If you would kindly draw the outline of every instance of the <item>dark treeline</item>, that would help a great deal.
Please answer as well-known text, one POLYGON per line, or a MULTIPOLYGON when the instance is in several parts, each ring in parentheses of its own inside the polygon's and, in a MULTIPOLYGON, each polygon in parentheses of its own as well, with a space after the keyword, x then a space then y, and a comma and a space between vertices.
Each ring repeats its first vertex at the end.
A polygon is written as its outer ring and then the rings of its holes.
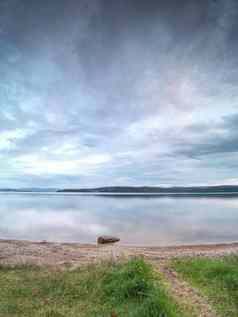
POLYGON ((113 186, 93 188, 68 189, 57 190, 60 192, 70 192, 93 193, 147 193, 230 193, 234 192, 238 193, 238 186, 227 185, 225 186, 209 186, 187 187, 161 187, 145 186, 141 187, 125 186, 113 186))

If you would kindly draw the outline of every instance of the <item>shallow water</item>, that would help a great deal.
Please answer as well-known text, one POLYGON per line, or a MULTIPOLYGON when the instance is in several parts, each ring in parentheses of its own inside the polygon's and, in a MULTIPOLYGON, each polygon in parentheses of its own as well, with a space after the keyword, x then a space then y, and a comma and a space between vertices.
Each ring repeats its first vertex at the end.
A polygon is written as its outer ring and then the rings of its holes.
POLYGON ((161 196, 133 195, 105 195, 101 196, 61 194, 0 193, 0 238, 16 239, 42 240, 90 243, 95 242, 98 235, 106 234, 119 236, 123 244, 140 245, 166 245, 187 244, 214 243, 238 241, 238 197, 216 196, 211 197, 161 196))

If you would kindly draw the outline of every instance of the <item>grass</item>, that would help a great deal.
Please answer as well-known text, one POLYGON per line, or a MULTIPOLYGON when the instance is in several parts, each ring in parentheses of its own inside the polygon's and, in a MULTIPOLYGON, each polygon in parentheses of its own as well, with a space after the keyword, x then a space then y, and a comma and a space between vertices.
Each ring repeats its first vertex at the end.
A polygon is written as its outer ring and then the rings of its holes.
POLYGON ((122 316, 131 317, 182 317, 177 306, 167 294, 161 282, 159 277, 155 275, 150 265, 146 263, 141 259, 132 259, 127 262, 113 263, 104 263, 81 268, 76 270, 54 271, 45 268, 41 268, 30 266, 0 267, 0 317, 61 317, 65 316, 70 317, 118 317, 122 316))
POLYGON ((215 259, 197 258, 176 260, 172 265, 182 276, 194 286, 200 289, 201 292, 208 298, 220 316, 238 317, 238 256, 228 256, 221 259, 215 259))

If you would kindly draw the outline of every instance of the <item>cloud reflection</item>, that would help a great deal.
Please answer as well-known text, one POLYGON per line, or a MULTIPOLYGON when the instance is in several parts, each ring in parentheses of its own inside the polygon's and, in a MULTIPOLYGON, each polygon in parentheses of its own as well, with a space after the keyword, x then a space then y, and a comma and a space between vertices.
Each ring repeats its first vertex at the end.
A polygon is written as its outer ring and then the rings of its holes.
POLYGON ((149 199, 145 197, 130 198, 87 196, 69 196, 25 195, 15 194, 13 195, 1 195, 2 204, 0 208, 1 223, 0 228, 0 234, 1 238, 79 242, 91 243, 95 242, 98 235, 111 234, 119 236, 123 244, 150 245, 164 245, 225 242, 238 240, 237 228, 238 216, 237 212, 238 206, 238 199, 234 198, 230 200, 219 198, 161 198, 155 197, 149 199))

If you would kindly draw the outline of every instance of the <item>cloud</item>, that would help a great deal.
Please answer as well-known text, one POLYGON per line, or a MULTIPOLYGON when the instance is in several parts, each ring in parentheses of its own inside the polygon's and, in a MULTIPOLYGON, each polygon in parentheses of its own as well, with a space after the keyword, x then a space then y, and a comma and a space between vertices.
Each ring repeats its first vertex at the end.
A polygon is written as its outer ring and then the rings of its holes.
POLYGON ((84 175, 90 174, 91 170, 94 170, 104 164, 110 161, 111 157, 105 154, 90 155, 80 159, 76 159, 74 158, 70 160, 58 158, 58 159, 43 158, 36 156, 38 155, 23 155, 19 157, 13 161, 15 167, 24 170, 24 174, 35 175, 51 175, 49 174, 58 175, 84 175))
POLYGON ((28 130, 16 129, 15 130, 5 131, 2 132, 0 136, 0 151, 10 149, 13 147, 13 148, 17 145, 14 143, 18 140, 24 139, 29 133, 29 131, 28 130))
POLYGON ((233 180, 237 152, 238 48, 236 37, 238 26, 238 6, 235 0, 202 1, 184 0, 179 3, 175 1, 141 1, 135 0, 112 2, 101 0, 90 2, 82 0, 52 1, 45 6, 35 2, 10 0, 1 3, 0 18, 0 68, 1 72, 0 95, 0 155, 1 187, 12 186, 95 186, 114 184, 176 185, 216 183, 233 180))

